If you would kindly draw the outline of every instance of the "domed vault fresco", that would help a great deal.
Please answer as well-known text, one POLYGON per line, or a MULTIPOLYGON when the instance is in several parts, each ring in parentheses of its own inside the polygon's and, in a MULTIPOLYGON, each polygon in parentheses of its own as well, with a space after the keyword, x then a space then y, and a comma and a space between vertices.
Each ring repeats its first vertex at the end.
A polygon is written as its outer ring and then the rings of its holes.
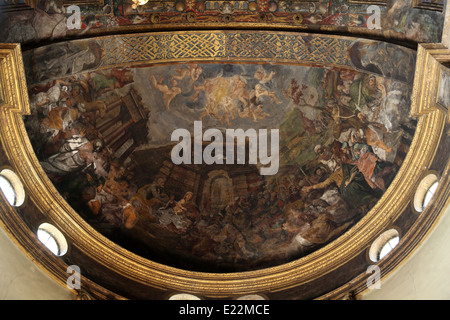
POLYGON ((414 135, 416 123, 409 115, 416 51, 389 43, 355 38, 296 33, 223 31, 219 32, 181 32, 115 36, 65 42, 44 46, 24 53, 32 115, 23 116, 26 128, 39 162, 59 192, 76 212, 96 230, 121 246, 145 258, 168 265, 193 271, 226 272, 253 270, 279 265, 306 256, 342 235, 369 212, 386 191, 402 164, 414 135))

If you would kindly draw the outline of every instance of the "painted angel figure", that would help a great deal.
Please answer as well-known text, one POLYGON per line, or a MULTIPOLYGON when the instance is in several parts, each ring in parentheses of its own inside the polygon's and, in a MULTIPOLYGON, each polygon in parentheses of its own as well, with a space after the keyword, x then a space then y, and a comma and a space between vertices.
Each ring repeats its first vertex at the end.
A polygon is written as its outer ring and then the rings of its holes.
POLYGON ((162 79, 161 78, 158 82, 156 79, 153 75, 151 77, 154 87, 163 93, 163 99, 167 110, 170 110, 170 106, 169 108, 171 102, 177 95, 181 93, 181 88, 177 87, 178 82, 174 79, 172 81, 172 87, 169 88, 166 84, 162 83, 162 79))
POLYGON ((252 90, 250 94, 251 98, 252 99, 250 100, 255 99, 257 103, 261 97, 266 96, 270 97, 276 104, 281 104, 282 102, 277 98, 275 93, 274 91, 270 91, 263 86, 259 83, 257 85, 256 83, 254 90, 252 90))
POLYGON ((261 67, 257 69, 254 74, 254 78, 258 80, 260 84, 265 84, 272 80, 272 79, 275 74, 274 70, 267 74, 265 70, 261 67))

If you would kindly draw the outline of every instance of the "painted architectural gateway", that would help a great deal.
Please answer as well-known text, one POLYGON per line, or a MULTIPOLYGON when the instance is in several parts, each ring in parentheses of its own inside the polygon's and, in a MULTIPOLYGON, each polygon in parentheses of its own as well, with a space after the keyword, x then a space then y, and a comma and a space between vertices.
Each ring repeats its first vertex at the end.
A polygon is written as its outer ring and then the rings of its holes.
POLYGON ((203 32, 163 35, 140 35, 150 47, 143 46, 126 62, 104 47, 121 45, 124 53, 137 36, 127 36, 78 41, 43 47, 27 53, 32 115, 24 118, 35 151, 43 168, 68 203, 97 230, 129 250, 150 259, 187 269, 207 271, 237 271, 257 269, 281 264, 308 254, 339 236, 363 217, 381 197, 394 178, 407 152, 415 130, 415 121, 408 116, 415 59, 414 51, 386 43, 351 38, 266 32, 203 32), (190 43, 192 55, 205 57, 203 61, 187 62, 176 55, 185 42, 190 43), (239 40, 260 45, 263 38, 267 50, 249 52, 239 45, 239 40), (166 54, 160 55, 149 45, 162 37, 171 45, 159 47, 166 54), (242 138, 235 141, 227 136, 231 133, 242 132, 242 138), (271 131, 271 139, 262 139, 261 133, 271 131), (146 61, 150 52, 161 59, 146 61), (385 59, 389 52, 395 53, 396 59, 385 59), (266 142, 264 153, 256 148, 266 142), (202 153, 212 159, 200 161, 202 153), (233 58, 221 63, 220 56, 233 58))

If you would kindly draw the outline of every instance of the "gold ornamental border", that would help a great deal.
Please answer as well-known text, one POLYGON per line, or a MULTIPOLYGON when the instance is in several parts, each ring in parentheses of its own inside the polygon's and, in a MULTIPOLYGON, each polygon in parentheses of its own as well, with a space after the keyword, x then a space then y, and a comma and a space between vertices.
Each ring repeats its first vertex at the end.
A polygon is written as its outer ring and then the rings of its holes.
MULTIPOLYGON (((423 172, 432 164, 445 126, 446 114, 439 109, 433 108, 419 115, 415 136, 405 160, 392 184, 372 210, 353 227, 330 244, 298 260, 278 266, 254 271, 231 273, 209 273, 188 271, 160 264, 143 258, 124 249, 100 234, 75 212, 57 191, 41 167, 34 153, 21 117, 30 113, 28 98, 19 44, 1 44, 0 49, 0 141, 9 166, 21 178, 27 197, 22 209, 32 205, 45 215, 48 222, 56 226, 65 236, 70 246, 75 246, 92 260, 127 278, 150 287, 217 298, 255 293, 276 292, 299 286, 321 277, 339 268, 369 248, 373 240, 396 220, 410 203, 423 172)), ((60 258, 54 256, 37 242, 34 230, 30 230, 17 211, 6 204, 4 197, 0 195, 0 218, 1 224, 23 251, 57 281, 66 286, 67 267, 60 258)), ((418 242, 408 239, 417 239, 416 235, 425 236, 440 217, 441 209, 437 215, 423 215, 418 219, 422 224, 416 223, 411 229, 413 234, 406 236, 392 254, 393 259, 382 260, 385 270, 392 270, 413 251, 418 242)), ((439 189, 444 196, 437 197, 435 207, 446 207, 450 183, 448 177, 449 165, 448 162, 439 189)), ((99 297, 105 296, 109 291, 86 279, 81 280, 86 291, 95 291, 99 297)), ((335 298, 351 288, 346 284, 324 298, 335 298)), ((367 276, 362 275, 351 283, 352 287, 362 288, 367 276)), ((417 97, 417 87, 413 98, 417 97)))
MULTIPOLYGON (((88 38, 84 38, 70 41, 74 45, 82 47, 95 47, 95 51, 100 52, 97 63, 84 68, 77 73, 115 68, 136 67, 158 64, 167 64, 191 62, 256 63, 274 63, 300 65, 307 65, 357 69, 351 60, 348 50, 351 46, 363 39, 354 37, 309 33, 293 32, 233 30, 221 30, 201 31, 181 31, 145 33, 135 33, 88 38)), ((40 59, 35 57, 35 48, 24 52, 24 58, 29 64, 28 85, 32 87, 37 84, 60 78, 68 77, 72 75, 71 71, 54 75, 40 79, 41 74, 33 70, 41 70, 41 66, 45 67, 40 59)), ((59 44, 50 44, 36 49, 41 51, 59 44)), ((380 41, 374 40, 369 40, 374 44, 380 41)), ((64 41, 58 45, 64 45, 64 41)))

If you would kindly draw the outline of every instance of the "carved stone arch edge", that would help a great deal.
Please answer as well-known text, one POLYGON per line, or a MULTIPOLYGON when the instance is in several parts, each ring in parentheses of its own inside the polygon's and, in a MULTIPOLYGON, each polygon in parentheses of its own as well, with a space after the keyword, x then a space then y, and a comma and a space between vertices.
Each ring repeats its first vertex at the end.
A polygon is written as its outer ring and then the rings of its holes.
MULTIPOLYGON (((266 293, 279 292, 300 286, 341 267, 350 259, 364 251, 383 230, 398 219, 411 200, 421 172, 432 164, 444 129, 446 114, 439 108, 411 115, 419 117, 416 133, 405 162, 387 192, 372 210, 348 232, 327 246, 301 259, 276 267, 242 273, 219 274, 192 272, 161 265, 139 257, 121 248, 99 234, 77 215, 57 192, 37 161, 23 124, 22 117, 30 112, 19 45, 1 45, 0 63, 8 63, 6 68, 0 68, 1 89, 7 86, 16 98, 8 100, 4 88, 0 108, 0 119, 3 124, 0 128, 1 149, 7 157, 6 164, 13 168, 22 180, 27 193, 27 202, 40 210, 48 221, 63 231, 70 243, 75 243, 78 248, 100 264, 139 283, 163 290, 167 289, 216 298, 230 297, 237 294, 266 293)), ((60 259, 52 255, 39 245, 34 232, 27 225, 18 213, 1 198, 0 203, 0 219, 2 226, 27 255, 55 280, 65 286, 67 278, 67 265, 60 259)), ((410 240, 404 240, 390 258, 382 261, 384 274, 396 268, 422 241, 439 219, 441 210, 437 210, 431 215, 420 215, 418 222, 411 227, 410 240)), ((80 291, 75 290, 75 294, 101 299, 123 299, 123 297, 83 277, 82 282, 85 287, 80 291)), ((323 299, 334 299, 354 290, 363 291, 366 275, 362 274, 334 291, 318 298, 323 299)), ((447 164, 439 189, 441 193, 433 206, 438 209, 446 206, 450 187, 447 164)), ((414 89, 413 99, 417 98, 417 89, 414 89)))

